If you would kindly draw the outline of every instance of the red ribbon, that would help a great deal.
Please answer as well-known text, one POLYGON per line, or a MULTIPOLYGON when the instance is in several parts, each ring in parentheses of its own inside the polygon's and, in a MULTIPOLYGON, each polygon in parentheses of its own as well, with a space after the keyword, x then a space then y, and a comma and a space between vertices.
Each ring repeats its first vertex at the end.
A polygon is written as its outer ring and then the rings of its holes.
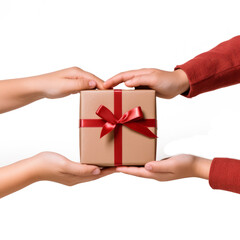
POLYGON ((138 121, 142 119, 143 119, 143 114, 140 106, 132 109, 123 114, 118 120, 114 115, 108 108, 103 105, 99 105, 101 106, 97 109, 96 114, 100 117, 105 121, 105 124, 103 125, 100 137, 101 138, 113 130, 119 125, 121 124, 148 137, 152 138, 156 138, 157 136, 151 132, 148 128, 139 122, 138 121))
POLYGON ((97 115, 103 119, 80 119, 80 127, 102 127, 100 138, 114 130, 114 165, 117 166, 122 165, 122 125, 123 125, 133 130, 150 138, 157 138, 157 136, 146 127, 156 127, 156 119, 144 119, 142 111, 140 106, 134 108, 128 111, 122 115, 122 90, 114 90, 114 114, 106 107, 104 105, 100 105, 96 112, 97 115))

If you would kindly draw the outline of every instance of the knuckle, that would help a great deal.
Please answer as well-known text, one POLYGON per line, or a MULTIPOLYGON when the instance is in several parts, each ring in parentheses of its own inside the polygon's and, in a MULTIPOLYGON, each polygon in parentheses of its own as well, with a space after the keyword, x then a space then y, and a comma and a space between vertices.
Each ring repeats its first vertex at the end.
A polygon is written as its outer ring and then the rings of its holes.
POLYGON ((155 68, 151 68, 150 70, 155 73, 157 73, 159 70, 155 68))
POLYGON ((139 71, 149 72, 151 69, 152 68, 143 68, 139 69, 139 71))
POLYGON ((179 154, 178 157, 183 158, 184 158, 188 155, 186 154, 179 154))
POLYGON ((37 154, 36 156, 41 157, 45 157, 51 152, 45 151, 42 152, 37 154))
POLYGON ((79 67, 75 66, 71 67, 70 69, 74 71, 74 70, 77 71, 80 69, 79 67))
POLYGON ((64 185, 66 185, 70 187, 75 185, 76 184, 72 182, 68 182, 64 185))
POLYGON ((120 76, 124 74, 124 72, 120 72, 116 75, 114 76, 120 76))
POLYGON ((73 74, 75 74, 80 73, 78 72, 82 70, 78 67, 76 66, 72 66, 74 67, 70 67, 68 70, 73 74))
POLYGON ((182 154, 178 155, 179 158, 186 159, 193 159, 196 157, 194 155, 186 154, 182 154))
POLYGON ((124 78, 124 73, 123 72, 118 74, 113 78, 114 83, 115 82, 122 81, 124 78))
POLYGON ((154 68, 143 68, 145 69, 141 69, 147 72, 148 74, 152 74, 156 72, 156 69, 154 68))

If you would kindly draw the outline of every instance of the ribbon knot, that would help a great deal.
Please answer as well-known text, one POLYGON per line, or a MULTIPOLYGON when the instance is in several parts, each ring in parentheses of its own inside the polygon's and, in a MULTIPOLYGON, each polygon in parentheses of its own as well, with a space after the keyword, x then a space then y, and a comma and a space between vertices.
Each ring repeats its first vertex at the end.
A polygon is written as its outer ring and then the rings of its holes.
POLYGON ((157 138, 157 136, 153 133, 145 126, 141 123, 144 119, 143 113, 141 107, 139 106, 132 109, 123 114, 119 119, 106 107, 104 105, 100 105, 96 112, 97 115, 105 121, 105 124, 103 125, 100 137, 101 138, 116 128, 121 124, 139 133, 151 138, 157 138))

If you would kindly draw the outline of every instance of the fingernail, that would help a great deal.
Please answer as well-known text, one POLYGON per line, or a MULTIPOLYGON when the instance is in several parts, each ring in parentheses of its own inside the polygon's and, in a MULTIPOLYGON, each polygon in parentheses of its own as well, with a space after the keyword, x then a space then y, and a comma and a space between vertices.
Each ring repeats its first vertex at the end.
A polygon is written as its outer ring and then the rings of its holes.
POLYGON ((152 170, 152 166, 150 164, 146 164, 145 167, 146 170, 151 171, 152 170))
POLYGON ((91 173, 94 175, 99 175, 100 173, 100 169, 96 169, 91 173))
POLYGON ((90 81, 89 82, 89 87, 93 88, 94 87, 96 86, 96 82, 92 80, 90 81))

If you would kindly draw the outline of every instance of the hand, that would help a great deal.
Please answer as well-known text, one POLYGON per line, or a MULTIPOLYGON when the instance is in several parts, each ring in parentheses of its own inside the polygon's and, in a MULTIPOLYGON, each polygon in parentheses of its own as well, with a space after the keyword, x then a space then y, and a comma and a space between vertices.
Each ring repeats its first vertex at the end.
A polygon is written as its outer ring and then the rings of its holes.
POLYGON ((182 154, 158 161, 149 162, 143 167, 128 167, 122 166, 116 168, 116 171, 140 177, 149 178, 154 179, 160 181, 168 181, 173 180, 190 177, 197 177, 205 179, 208 179, 209 175, 210 166, 212 161, 211 160, 195 156, 182 154))
POLYGON ((38 76, 28 78, 34 84, 34 88, 44 97, 49 98, 59 98, 63 97, 80 92, 82 90, 95 89, 93 88, 103 89, 103 81, 99 78, 92 74, 81 69, 77 67, 73 67, 54 72, 45 74, 38 76))
POLYGON ((86 165, 71 161, 63 156, 56 153, 48 152, 43 152, 34 156, 0 168, 0 198, 19 190, 35 182, 43 180, 53 181, 70 186, 80 183, 95 180, 115 172, 115 168, 110 168, 102 170, 99 167, 91 165, 86 165))
POLYGON ((51 152, 42 152, 42 153, 35 155, 32 160, 35 162, 35 168, 33 176, 34 176, 36 181, 46 180, 51 181, 57 182, 66 185, 71 186, 76 184, 85 182, 95 180, 113 173, 115 172, 115 168, 109 168, 101 170, 100 168, 96 166, 83 164, 71 161, 65 157, 59 154, 51 152))
POLYGON ((147 68, 146 69, 142 69, 129 71, 120 73, 111 78, 104 83, 104 88, 111 88, 123 82, 125 82, 126 87, 135 87, 146 86, 150 88, 155 90, 158 97, 169 99, 174 97, 188 90, 189 88, 189 83, 186 73, 180 69, 170 72, 157 69, 147 68))
POLYGON ((76 67, 70 68, 42 75, 24 78, 5 80, 0 81, 0 113, 2 113, 16 109, 43 98, 59 98, 67 96, 71 94, 77 93, 81 91, 81 90, 98 88, 103 90, 103 81, 94 75, 90 73, 84 71, 76 67))

